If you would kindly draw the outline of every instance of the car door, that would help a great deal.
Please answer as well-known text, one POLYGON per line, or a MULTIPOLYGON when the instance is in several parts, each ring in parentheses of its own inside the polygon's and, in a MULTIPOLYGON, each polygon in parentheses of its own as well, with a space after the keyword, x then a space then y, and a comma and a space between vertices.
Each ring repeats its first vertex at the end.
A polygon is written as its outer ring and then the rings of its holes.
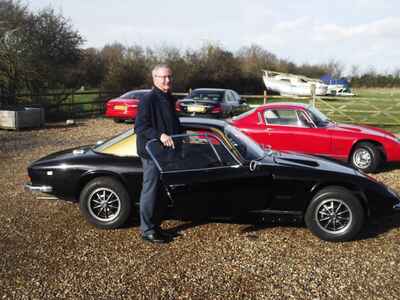
POLYGON ((263 118, 266 126, 266 139, 273 149, 289 151, 318 155, 327 155, 330 153, 331 145, 331 137, 324 129, 318 128, 315 125, 304 110, 301 110, 282 108, 266 109, 263 114, 263 118))
POLYGON ((260 177, 254 176, 247 166, 243 165, 239 159, 229 150, 227 146, 218 136, 208 133, 197 133, 173 136, 175 149, 162 147, 159 141, 154 140, 148 143, 147 150, 159 169, 162 181, 170 196, 176 211, 180 216, 197 217, 201 218, 207 216, 228 217, 240 215, 249 210, 265 208, 268 201, 268 186, 260 177), (262 197, 254 197, 256 192, 262 197))

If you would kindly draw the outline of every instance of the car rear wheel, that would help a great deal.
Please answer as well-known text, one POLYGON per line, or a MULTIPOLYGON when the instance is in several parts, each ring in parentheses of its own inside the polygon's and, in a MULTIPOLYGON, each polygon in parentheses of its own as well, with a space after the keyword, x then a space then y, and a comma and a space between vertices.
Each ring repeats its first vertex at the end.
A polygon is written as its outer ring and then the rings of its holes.
POLYGON ((356 147, 351 156, 351 164, 356 168, 365 172, 376 172, 382 162, 382 156, 377 146, 373 144, 368 142, 363 142, 365 143, 361 143, 356 147))
POLYGON ((82 214, 87 220, 89 222, 95 225, 96 227, 106 229, 111 229, 120 227, 125 224, 131 214, 132 206, 128 193, 121 183, 110 177, 100 177, 92 180, 85 186, 80 195, 80 210, 82 214))
POLYGON ((364 210, 359 200, 347 189, 340 187, 328 187, 323 189, 314 196, 306 211, 305 218, 305 223, 312 233, 323 240, 336 242, 347 241, 351 240, 360 233, 365 217, 364 210))
POLYGON ((122 123, 125 121, 123 119, 115 118, 113 118, 113 121, 116 123, 122 123))

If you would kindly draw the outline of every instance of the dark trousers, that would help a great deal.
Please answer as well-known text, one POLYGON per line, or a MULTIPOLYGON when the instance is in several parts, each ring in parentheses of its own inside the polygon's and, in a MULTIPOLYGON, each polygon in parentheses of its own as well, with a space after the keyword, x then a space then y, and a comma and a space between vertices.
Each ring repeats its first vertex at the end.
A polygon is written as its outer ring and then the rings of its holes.
POLYGON ((141 158, 143 166, 143 184, 141 193, 140 198, 140 229, 143 234, 153 234, 157 229, 160 225, 164 209, 164 206, 162 202, 162 199, 158 199, 160 186, 161 186, 160 179, 160 174, 155 164, 151 159, 141 158))

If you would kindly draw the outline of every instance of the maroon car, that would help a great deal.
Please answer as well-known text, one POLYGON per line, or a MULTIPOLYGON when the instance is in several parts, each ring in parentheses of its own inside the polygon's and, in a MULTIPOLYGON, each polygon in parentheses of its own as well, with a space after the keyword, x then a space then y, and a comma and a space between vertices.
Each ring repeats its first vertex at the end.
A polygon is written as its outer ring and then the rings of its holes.
POLYGON ((400 139, 390 132, 377 128, 367 126, 344 124, 339 124, 330 120, 316 108, 310 105, 295 103, 271 103, 266 104, 233 118, 232 123, 264 147, 271 147, 276 150, 293 151, 309 154, 326 156, 351 163, 355 168, 367 172, 376 172, 384 162, 400 161, 400 139))
POLYGON ((135 120, 138 110, 138 105, 140 100, 144 95, 150 91, 149 89, 144 89, 142 90, 133 90, 126 93, 122 95, 117 98, 109 100, 106 104, 106 114, 105 112, 106 117, 113 118, 115 122, 122 122, 126 120, 135 120))

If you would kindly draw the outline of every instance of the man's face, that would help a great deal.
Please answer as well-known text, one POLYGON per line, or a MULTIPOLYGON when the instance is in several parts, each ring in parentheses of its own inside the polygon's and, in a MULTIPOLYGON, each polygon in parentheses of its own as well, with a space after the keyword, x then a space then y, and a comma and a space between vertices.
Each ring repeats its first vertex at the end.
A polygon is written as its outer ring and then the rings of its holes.
POLYGON ((168 92, 171 91, 172 87, 172 71, 168 68, 159 68, 155 73, 153 76, 153 82, 155 86, 164 92, 168 92))

